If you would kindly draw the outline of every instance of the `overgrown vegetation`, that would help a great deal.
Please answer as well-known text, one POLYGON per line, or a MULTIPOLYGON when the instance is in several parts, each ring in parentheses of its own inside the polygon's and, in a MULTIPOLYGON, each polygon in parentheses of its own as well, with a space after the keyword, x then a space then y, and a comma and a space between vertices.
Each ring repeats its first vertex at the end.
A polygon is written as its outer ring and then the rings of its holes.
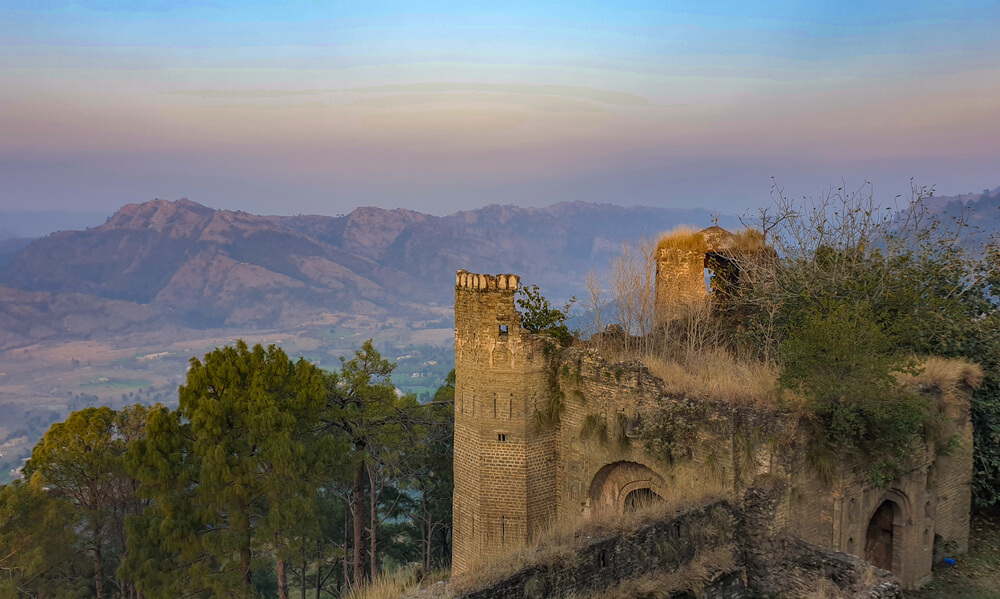
POLYGON ((202 360, 193 359, 177 408, 131 406, 118 412, 106 407, 85 409, 52 426, 36 447, 25 469, 28 479, 0 488, 0 591, 3 597, 280 597, 339 597, 379 579, 380 573, 408 562, 425 571, 450 563, 454 373, 428 404, 419 404, 413 396, 398 396, 389 376, 393 368, 368 342, 336 372, 324 372, 302 359, 294 363, 276 346, 248 348, 241 340, 234 346, 214 350, 202 360))
POLYGON ((573 296, 561 310, 553 308, 548 299, 542 295, 537 285, 520 286, 517 292, 518 296, 516 302, 521 312, 522 320, 521 327, 533 333, 547 335, 555 339, 561 346, 566 346, 573 340, 573 336, 566 323, 571 308, 577 299, 573 296))
MULTIPOLYGON (((812 432, 811 461, 820 467, 845 451, 865 463, 874 482, 885 483, 896 475, 907 457, 928 439, 940 450, 945 446, 933 439, 938 409, 925 396, 899 380, 918 375, 930 357, 956 358, 980 364, 984 375, 973 396, 972 413, 975 432, 974 489, 977 507, 1000 503, 1000 316, 998 301, 1000 254, 996 244, 967 243, 971 231, 961 219, 946 223, 932 219, 924 203, 931 190, 917 188, 903 206, 879 207, 868 184, 855 190, 835 189, 817 198, 789 199, 775 186, 772 205, 745 219, 748 228, 730 239, 705 262, 712 271, 712 302, 689 304, 668 314, 652 314, 654 249, 706 250, 705 240, 689 228, 673 231, 652 244, 644 238, 623 248, 609 275, 612 305, 625 334, 602 334, 592 338, 607 356, 641 357, 669 392, 717 401, 799 411, 812 432)), ((603 327, 607 310, 597 306, 606 295, 599 280, 591 276, 585 307, 603 327)))

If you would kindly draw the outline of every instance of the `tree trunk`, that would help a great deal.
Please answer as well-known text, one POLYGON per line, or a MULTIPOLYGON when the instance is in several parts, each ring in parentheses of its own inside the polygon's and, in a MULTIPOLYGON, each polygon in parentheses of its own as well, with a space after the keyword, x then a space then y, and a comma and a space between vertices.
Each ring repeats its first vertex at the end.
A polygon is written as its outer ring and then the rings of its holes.
POLYGON ((373 467, 369 466, 368 471, 369 475, 370 513, 370 574, 373 582, 377 574, 377 551, 376 551, 378 515, 377 508, 376 476, 373 467))
MULTIPOLYGON (((301 588, 300 597, 302 599, 306 599, 306 578, 307 562, 305 554, 305 545, 303 542, 302 556, 300 580, 300 590, 301 588)), ((318 594, 316 599, 319 599, 318 594)))
POLYGON ((347 502, 345 502, 344 543, 343 577, 343 579, 345 588, 351 585, 350 577, 349 560, 348 558, 350 544, 349 529, 350 531, 349 522, 350 515, 347 502))
POLYGON ((286 567, 286 561, 279 556, 276 556, 276 571, 278 587, 278 595, 279 599, 289 599, 287 574, 286 567))
POLYGON ((244 599, 252 599, 253 595, 252 578, 252 572, 251 568, 252 556, 249 543, 240 551, 242 582, 242 591, 244 599))
POLYGON ((354 512, 353 517, 354 537, 353 554, 354 586, 360 586, 364 580, 363 543, 363 490, 365 470, 365 464, 360 464, 357 469, 355 476, 353 495, 353 502, 354 512))
POLYGON ((95 597, 98 599, 104 599, 103 578, 103 557, 100 545, 95 545, 93 552, 94 556, 95 578, 95 597))

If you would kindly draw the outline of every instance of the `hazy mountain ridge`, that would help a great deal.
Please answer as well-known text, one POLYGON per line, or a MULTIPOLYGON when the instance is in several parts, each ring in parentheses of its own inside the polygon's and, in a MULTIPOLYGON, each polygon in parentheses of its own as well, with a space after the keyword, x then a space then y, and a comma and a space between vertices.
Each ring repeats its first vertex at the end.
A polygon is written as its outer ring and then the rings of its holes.
POLYGON ((952 196, 938 196, 930 198, 925 202, 928 209, 932 215, 940 219, 946 227, 957 221, 963 222, 972 229, 965 232, 972 235, 966 242, 972 247, 980 248, 1000 233, 1000 186, 990 190, 985 190, 981 193, 963 194, 952 196))
POLYGON ((169 323, 195 328, 217 327, 280 328, 333 314, 410 315, 417 321, 450 306, 454 273, 459 268, 489 272, 517 272, 556 298, 579 292, 582 275, 591 268, 603 268, 619 243, 642 233, 653 234, 681 223, 709 225, 710 215, 706 210, 678 210, 562 202, 542 209, 494 205, 441 217, 400 209, 359 208, 346 216, 259 216, 239 211, 215 210, 183 198, 177 201, 156 200, 124 206, 102 225, 82 231, 61 231, 32 242, 3 267, 0 278, 7 315, 23 322, 11 324, 4 346, 36 339, 111 334, 169 323), (115 325, 96 325, 119 313, 124 314, 115 325))

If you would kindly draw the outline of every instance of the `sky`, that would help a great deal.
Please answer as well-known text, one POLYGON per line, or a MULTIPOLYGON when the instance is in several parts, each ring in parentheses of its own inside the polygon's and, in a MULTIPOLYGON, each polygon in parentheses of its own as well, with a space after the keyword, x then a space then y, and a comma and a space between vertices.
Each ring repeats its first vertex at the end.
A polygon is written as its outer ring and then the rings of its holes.
POLYGON ((575 200, 685 208, 702 207, 737 214, 768 202, 773 180, 791 196, 818 195, 828 188, 871 181, 879 199, 908 193, 911 180, 949 195, 1000 186, 1000 3, 978 1, 574 2, 367 2, 0 0, 0 210, 60 210, 110 213, 125 203, 186 197, 209 206, 271 214, 340 214, 364 204, 442 214, 497 203, 535 206, 575 200))

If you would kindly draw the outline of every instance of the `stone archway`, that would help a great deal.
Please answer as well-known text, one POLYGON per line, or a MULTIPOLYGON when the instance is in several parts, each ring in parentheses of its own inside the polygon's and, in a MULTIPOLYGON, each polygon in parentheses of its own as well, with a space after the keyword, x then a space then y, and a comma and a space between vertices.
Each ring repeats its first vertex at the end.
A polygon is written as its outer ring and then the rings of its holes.
POLYGON ((875 511, 867 527, 865 549, 865 559, 877 567, 886 570, 892 570, 893 542, 893 530, 895 505, 891 500, 886 500, 875 511))
POLYGON ((864 559, 879 568, 890 571, 902 579, 906 561, 903 556, 905 527, 907 515, 906 497, 890 491, 881 501, 869 517, 865 536, 864 559))
POLYGON ((600 469, 594 477, 589 491, 590 508, 595 511, 609 510, 619 513, 634 511, 654 502, 662 500, 663 479, 648 467, 635 462, 622 461, 606 465, 600 469))

